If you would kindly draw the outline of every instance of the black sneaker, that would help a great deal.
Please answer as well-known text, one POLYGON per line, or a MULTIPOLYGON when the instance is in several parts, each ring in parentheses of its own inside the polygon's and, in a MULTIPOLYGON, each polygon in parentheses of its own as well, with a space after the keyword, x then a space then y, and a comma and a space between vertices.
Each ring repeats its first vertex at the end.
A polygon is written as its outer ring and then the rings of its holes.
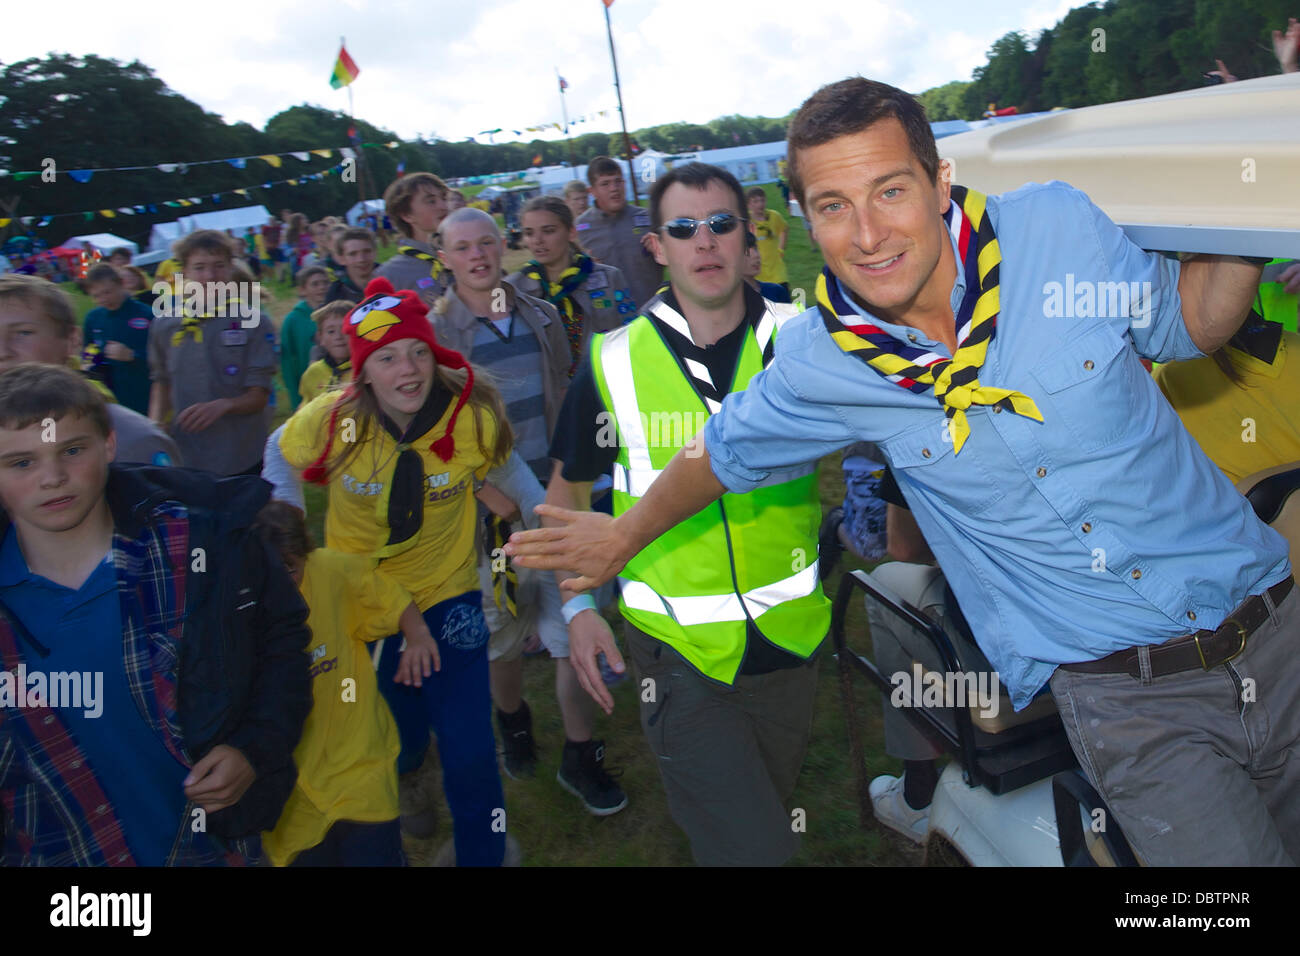
POLYGON ((579 798, 590 813, 599 816, 607 816, 618 812, 627 806, 627 796, 614 780, 621 775, 621 770, 606 771, 603 766, 604 743, 601 739, 578 744, 569 741, 565 743, 562 764, 557 774, 557 780, 562 787, 579 798))
POLYGON ((506 714, 498 709, 496 714, 503 745, 503 767, 506 774, 512 779, 534 778, 536 772, 537 758, 536 747, 532 732, 531 714, 525 701, 515 714, 506 714))

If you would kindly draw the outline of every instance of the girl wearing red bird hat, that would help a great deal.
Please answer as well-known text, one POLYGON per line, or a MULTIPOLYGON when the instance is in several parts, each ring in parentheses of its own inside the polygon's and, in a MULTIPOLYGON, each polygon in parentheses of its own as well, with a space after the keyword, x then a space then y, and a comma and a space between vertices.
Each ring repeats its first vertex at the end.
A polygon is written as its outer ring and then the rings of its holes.
POLYGON ((285 425, 279 446, 286 460, 312 481, 329 487, 329 506, 324 530, 328 548, 379 557, 384 571, 407 590, 422 613, 437 650, 423 642, 401 650, 399 634, 384 640, 377 650, 379 684, 396 718, 403 744, 399 773, 419 765, 430 726, 437 736, 447 800, 453 816, 456 856, 460 865, 500 865, 506 840, 494 811, 505 806, 491 722, 487 651, 489 633, 482 613, 476 555, 476 493, 488 471, 508 459, 513 438, 500 395, 459 353, 440 346, 416 292, 395 290, 386 278, 375 278, 365 287, 365 298, 345 319, 354 380, 343 392, 328 392, 300 408, 285 425))

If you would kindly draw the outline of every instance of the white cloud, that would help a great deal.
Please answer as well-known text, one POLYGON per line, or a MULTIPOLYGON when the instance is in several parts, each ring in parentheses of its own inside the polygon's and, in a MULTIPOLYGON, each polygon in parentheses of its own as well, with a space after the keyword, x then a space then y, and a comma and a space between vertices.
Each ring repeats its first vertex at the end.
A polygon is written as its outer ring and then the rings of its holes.
MULTIPOLYGON (((571 117, 610 108, 608 119, 575 126, 575 133, 618 129, 604 19, 595 0, 441 0, 433 6, 419 0, 390 0, 382 6, 358 0, 226 0, 198 18, 172 2, 106 6, 99 0, 63 0, 56 48, 78 54, 91 52, 125 61, 139 58, 174 89, 231 122, 243 120, 260 127, 274 114, 302 102, 346 110, 347 94, 327 86, 341 34, 362 72, 353 88, 357 115, 408 138, 418 132, 457 139, 499 126, 507 131, 561 119, 555 68, 570 82, 567 103, 571 117)), ((819 86, 858 72, 915 91, 969 76, 998 35, 1017 28, 1032 34, 1058 20, 1071 5, 1065 0, 1046 0, 1026 11, 1010 0, 987 3, 875 0, 620 0, 611 9, 626 107, 632 129, 674 121, 703 122, 725 114, 783 116, 819 86)), ((48 20, 33 18, 9 24, 0 39, 0 58, 7 62, 49 52, 48 20)))

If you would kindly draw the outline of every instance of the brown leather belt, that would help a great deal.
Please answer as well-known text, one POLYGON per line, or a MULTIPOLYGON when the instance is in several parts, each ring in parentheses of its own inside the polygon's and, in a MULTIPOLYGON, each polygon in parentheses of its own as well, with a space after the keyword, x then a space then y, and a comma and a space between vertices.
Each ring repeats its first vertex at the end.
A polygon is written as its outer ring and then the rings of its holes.
MULTIPOLYGON (((1244 651, 1248 639, 1260 625, 1269 619, 1269 609, 1262 594, 1250 597, 1231 613, 1215 631, 1203 630, 1156 645, 1150 645, 1150 677, 1159 677, 1200 668, 1207 671, 1233 659, 1244 651)), ((1138 647, 1130 647, 1096 660, 1061 665, 1065 670, 1097 674, 1124 673, 1138 679, 1142 678, 1138 647)), ((1281 604, 1295 583, 1291 576, 1266 591, 1275 607, 1281 604)))

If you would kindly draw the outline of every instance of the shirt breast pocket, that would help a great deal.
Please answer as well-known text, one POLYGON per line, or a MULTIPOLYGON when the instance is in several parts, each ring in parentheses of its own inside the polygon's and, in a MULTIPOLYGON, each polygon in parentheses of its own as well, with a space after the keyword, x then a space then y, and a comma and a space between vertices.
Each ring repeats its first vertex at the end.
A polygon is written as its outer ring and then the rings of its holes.
POLYGON ((969 437, 960 455, 954 455, 953 447, 945 417, 940 412, 931 423, 911 429, 881 443, 889 463, 897 475, 901 473, 911 482, 921 487, 931 499, 940 501, 962 514, 973 515, 983 512, 1002 498, 1005 492, 986 464, 982 461, 973 436, 969 437))
POLYGON ((1136 411, 1134 405, 1140 393, 1138 376, 1146 374, 1126 339, 1107 326, 1101 326, 1071 341, 1032 369, 1031 373, 1046 394, 1045 400, 1040 407, 1046 428, 1055 434, 1058 427, 1067 429, 1070 446, 1082 452, 1095 452, 1114 444, 1131 429, 1136 411))

